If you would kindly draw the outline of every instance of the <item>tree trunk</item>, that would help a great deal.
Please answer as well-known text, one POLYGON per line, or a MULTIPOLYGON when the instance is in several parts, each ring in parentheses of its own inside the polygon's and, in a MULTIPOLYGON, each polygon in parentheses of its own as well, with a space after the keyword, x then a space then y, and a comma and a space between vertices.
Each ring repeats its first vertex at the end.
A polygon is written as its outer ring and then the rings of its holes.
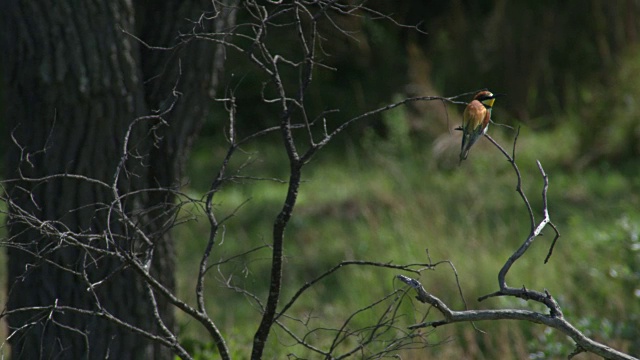
MULTIPOLYGON (((60 1, 7 1, 2 5, 5 84, 7 160, 6 175, 8 179, 22 179, 6 186, 9 236, 12 244, 8 249, 8 311, 35 306, 67 306, 94 311, 101 309, 122 320, 154 334, 161 334, 142 280, 120 257, 101 254, 62 241, 60 233, 83 234, 85 243, 111 250, 126 251, 143 247, 132 226, 116 216, 112 205, 116 199, 113 190, 93 182, 60 177, 37 181, 29 180, 56 174, 77 174, 111 184, 122 157, 125 135, 133 122, 127 148, 128 156, 116 187, 123 200, 124 210, 152 240, 153 254, 151 273, 173 291, 175 262, 173 243, 168 231, 175 212, 173 192, 158 189, 175 189, 180 180, 181 166, 194 136, 207 115, 208 102, 223 62, 214 45, 201 42, 180 43, 176 36, 191 30, 202 11, 211 9, 211 1, 136 1, 135 5, 129 0, 97 1, 64 0, 60 1), (158 119, 133 121, 174 101, 172 90, 175 85, 181 95, 172 111, 164 117, 165 125, 158 119), (177 46, 169 51, 147 49, 127 31, 153 46, 177 46), (88 282, 96 284, 95 293, 86 290, 88 282)), ((59 358, 64 359, 171 359, 169 350, 106 319, 70 312, 47 312, 23 311, 8 317, 9 332, 18 331, 10 339, 13 359, 59 358)), ((160 315, 169 329, 175 328, 172 308, 162 296, 156 293, 160 315)), ((233 20, 231 16, 222 16, 212 26, 233 20)))

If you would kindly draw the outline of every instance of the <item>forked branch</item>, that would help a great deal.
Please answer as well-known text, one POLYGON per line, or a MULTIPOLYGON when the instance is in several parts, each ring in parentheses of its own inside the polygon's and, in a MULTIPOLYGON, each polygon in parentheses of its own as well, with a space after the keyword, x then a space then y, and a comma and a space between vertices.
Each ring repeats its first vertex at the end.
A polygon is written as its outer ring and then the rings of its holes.
POLYGON ((426 291, 420 282, 414 279, 401 275, 397 275, 398 279, 416 290, 417 294, 416 299, 421 302, 431 305, 443 315, 444 319, 436 321, 419 323, 411 326, 410 329, 426 328, 430 327, 435 328, 443 325, 461 322, 470 322, 490 320, 519 320, 542 324, 559 331, 572 338, 575 343, 577 348, 599 355, 606 359, 623 360, 637 360, 637 358, 621 352, 593 340, 586 336, 565 319, 557 316, 542 314, 534 311, 514 309, 480 310, 472 310, 456 311, 449 308, 441 299, 426 291))
POLYGON ((511 296, 526 300, 531 300, 545 305, 549 310, 548 314, 529 310, 509 309, 485 310, 471 310, 455 311, 439 298, 426 291, 420 282, 416 280, 403 275, 397 275, 398 279, 413 288, 417 293, 416 299, 432 306, 443 316, 442 320, 421 323, 413 325, 409 328, 414 329, 440 326, 458 322, 471 322, 485 320, 519 320, 542 324, 559 331, 570 337, 576 343, 576 350, 569 356, 570 358, 581 352, 590 352, 608 359, 636 359, 633 357, 611 348, 586 336, 565 319, 559 305, 547 290, 543 292, 527 289, 526 287, 516 288, 508 286, 506 282, 507 273, 515 262, 522 257, 545 227, 549 225, 555 230, 555 236, 545 261, 547 262, 560 235, 557 229, 550 219, 547 194, 549 179, 540 162, 537 160, 537 167, 543 179, 542 202, 542 218, 541 222, 536 222, 531 205, 522 187, 522 179, 520 171, 515 161, 515 152, 517 139, 519 132, 519 128, 513 143, 513 151, 511 155, 490 136, 486 136, 500 151, 507 159, 512 166, 517 177, 517 183, 516 190, 522 199, 530 219, 531 231, 523 243, 507 260, 498 274, 499 291, 480 297, 478 301, 497 296, 511 296))

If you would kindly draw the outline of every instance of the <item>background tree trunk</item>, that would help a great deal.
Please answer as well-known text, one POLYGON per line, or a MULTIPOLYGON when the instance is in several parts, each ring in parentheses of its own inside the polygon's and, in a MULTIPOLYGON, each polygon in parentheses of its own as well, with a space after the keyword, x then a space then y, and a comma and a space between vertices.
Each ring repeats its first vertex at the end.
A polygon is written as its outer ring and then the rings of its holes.
MULTIPOLYGON (((208 101, 217 82, 216 72, 222 68, 221 53, 209 43, 181 43, 176 36, 202 24, 194 24, 204 10, 211 10, 211 2, 203 1, 126 1, 92 1, 67 0, 31 2, 8 1, 3 4, 3 46, 5 57, 6 139, 13 138, 7 151, 6 178, 38 178, 61 173, 84 175, 110 184, 120 161, 125 134, 133 120, 171 103, 173 86, 182 94, 175 108, 165 119, 169 125, 154 130, 159 124, 156 120, 136 122, 129 143, 130 156, 118 185, 120 193, 152 188, 175 188, 180 180, 181 165, 194 136, 207 115, 208 101), (152 46, 177 46, 171 51, 149 50, 125 32, 133 33, 152 46)), ((114 316, 154 333, 158 333, 143 282, 116 257, 97 257, 77 247, 56 246, 56 238, 42 233, 23 221, 25 213, 50 222, 59 230, 97 234, 104 233, 107 227, 121 238, 120 246, 133 246, 134 239, 130 230, 119 220, 107 220, 108 206, 114 199, 110 190, 85 181, 58 178, 40 182, 18 181, 6 189, 11 203, 8 222, 9 235, 15 246, 8 247, 8 309, 57 304, 92 310, 98 302, 114 316), (86 270, 91 282, 106 280, 96 289, 97 299, 91 295, 82 279, 62 267, 79 272, 86 270), (16 208, 27 212, 18 214, 16 208)), ((169 351, 106 320, 70 313, 39 318, 28 312, 9 316, 10 330, 25 328, 11 338, 13 359, 60 358, 171 359, 169 351)), ((125 198, 126 212, 132 214, 154 241, 153 274, 170 289, 174 288, 174 248, 169 232, 175 198, 167 191, 142 191, 125 198)), ((170 329, 174 327, 172 308, 158 295, 159 312, 170 329)), ((231 16, 222 16, 212 26, 233 20, 231 16)))

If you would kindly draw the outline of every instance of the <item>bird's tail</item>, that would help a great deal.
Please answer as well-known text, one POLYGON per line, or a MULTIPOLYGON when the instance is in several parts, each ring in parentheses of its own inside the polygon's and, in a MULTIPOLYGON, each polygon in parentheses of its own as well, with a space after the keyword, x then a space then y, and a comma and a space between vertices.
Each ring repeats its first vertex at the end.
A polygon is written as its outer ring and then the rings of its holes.
POLYGON ((467 149, 461 152, 459 161, 459 165, 461 165, 462 161, 467 159, 467 157, 469 153, 469 149, 467 149))
POLYGON ((472 144, 469 140, 470 140, 470 135, 468 134, 464 134, 462 140, 461 150, 459 158, 460 158, 459 162, 459 166, 460 165, 462 161, 466 159, 469 153, 470 148, 472 144))

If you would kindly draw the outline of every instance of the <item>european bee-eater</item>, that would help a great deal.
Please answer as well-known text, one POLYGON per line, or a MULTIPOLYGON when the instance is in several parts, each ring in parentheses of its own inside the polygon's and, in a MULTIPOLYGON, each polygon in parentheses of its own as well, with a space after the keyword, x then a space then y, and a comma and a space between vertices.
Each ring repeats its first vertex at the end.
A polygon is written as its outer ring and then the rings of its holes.
POLYGON ((487 132, 488 127, 491 117, 491 111, 496 97, 503 95, 504 94, 494 94, 489 91, 484 90, 477 93, 472 100, 467 106, 463 114, 463 122, 462 129, 463 133, 460 157, 460 162, 467 158, 470 149, 479 138, 487 132))

